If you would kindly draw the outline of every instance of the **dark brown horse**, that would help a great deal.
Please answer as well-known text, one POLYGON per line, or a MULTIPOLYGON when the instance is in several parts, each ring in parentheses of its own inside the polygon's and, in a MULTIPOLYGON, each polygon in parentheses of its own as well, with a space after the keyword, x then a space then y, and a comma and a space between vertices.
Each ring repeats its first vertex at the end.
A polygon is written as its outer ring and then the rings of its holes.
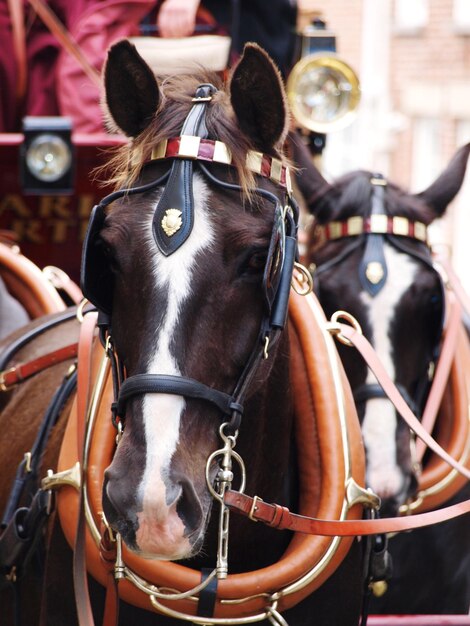
MULTIPOLYGON (((234 460, 235 482, 242 478, 232 445, 246 464, 247 491, 296 509, 299 501, 299 463, 294 440, 294 398, 289 376, 290 335, 283 330, 295 251, 296 207, 286 188, 286 169, 281 150, 288 121, 282 82, 269 57, 255 45, 248 45, 225 90, 216 75, 185 76, 158 82, 132 46, 124 41, 111 49, 105 71, 106 100, 113 123, 133 140, 115 159, 120 190, 103 200, 93 213, 83 259, 83 291, 99 310, 108 349, 120 359, 116 368, 124 377, 113 416, 121 433, 114 457, 105 475, 102 506, 108 522, 132 553, 155 559, 189 561, 193 569, 213 568, 217 558, 218 515, 211 492, 233 479, 227 467, 221 474, 217 457, 210 456, 224 445, 234 460)), ((4 396, 0 424, 0 446, 2 450, 1 503, 7 500, 17 463, 30 448, 54 390, 62 379, 68 380, 70 360, 52 366, 25 381, 4 396)), ((13 571, 2 572, 23 595, 21 623, 54 626, 77 623, 71 578, 71 555, 57 521, 47 527, 45 571, 31 567, 27 577, 15 585, 13 571)), ((314 594, 299 593, 299 603, 284 612, 290 624, 357 625, 362 595, 361 554, 355 541, 345 560, 314 594)), ((267 567, 281 559, 291 537, 239 518, 230 525, 229 568, 234 574, 267 567)), ((79 323, 69 320, 39 335, 13 355, 16 363, 77 340, 79 323)), ((55 467, 70 403, 64 399, 65 407, 53 428, 37 477, 55 467)), ((122 603, 121 623, 158 624, 173 620, 122 603)), ((259 593, 264 581, 262 570, 252 592, 255 600, 270 605, 261 615, 277 623, 275 588, 259 593)), ((327 466, 324 476, 312 474, 319 460, 309 459, 310 486, 320 499, 320 483, 336 470, 327 466)), ((100 619, 103 591, 92 583, 95 618, 100 619)), ((8 588, 0 596, 6 623, 12 623, 8 588)), ((227 552, 226 518, 222 515, 222 553, 227 552)), ((300 570, 292 587, 302 587, 305 573, 300 570)), ((211 612, 201 612, 200 623, 211 623, 211 612)), ((332 462, 338 457, 336 449, 327 453, 332 462)), ((292 543, 287 553, 297 554, 292 543)))
MULTIPOLYGON (((435 219, 441 216, 460 189, 465 174, 470 145, 461 148, 443 173, 429 188, 418 194, 410 194, 378 174, 362 171, 350 173, 332 183, 327 182, 313 165, 299 140, 294 138, 294 158, 301 167, 298 182, 314 220, 306 255, 312 266, 318 297, 328 317, 340 309, 352 314, 375 349, 391 377, 416 415, 422 415, 431 386, 432 373, 438 360, 446 311, 443 282, 427 243, 426 228, 435 219)), ((373 605, 372 610, 387 613, 467 613, 470 601, 470 534, 467 520, 463 518, 435 527, 397 536, 389 543, 393 557, 393 576, 387 593, 373 605)), ((400 418, 360 356, 354 349, 341 346, 340 353, 355 397, 363 433, 367 461, 366 482, 382 499, 382 514, 396 515, 415 499, 422 486, 421 465, 417 456, 413 434, 400 418)), ((458 411, 458 399, 443 401, 451 404, 450 417, 458 411)), ((468 485, 453 498, 460 500, 469 496, 468 485)), ((458 341, 467 341, 463 332, 458 341)))

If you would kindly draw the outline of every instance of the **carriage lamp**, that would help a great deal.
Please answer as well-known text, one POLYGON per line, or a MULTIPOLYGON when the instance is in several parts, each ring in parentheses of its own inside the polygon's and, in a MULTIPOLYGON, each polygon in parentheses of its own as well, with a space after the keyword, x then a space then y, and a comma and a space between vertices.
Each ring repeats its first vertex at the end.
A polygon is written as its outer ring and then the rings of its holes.
POLYGON ((321 135, 347 126, 353 119, 360 101, 360 89, 358 77, 350 66, 336 54, 336 39, 333 33, 327 29, 325 23, 318 18, 297 35, 296 55, 297 61, 290 72, 287 82, 287 92, 293 116, 299 125, 305 129, 321 135))
POLYGON ((27 194, 49 195, 54 194, 73 194, 74 168, 74 152, 71 138, 72 124, 70 118, 60 117, 31 117, 24 117, 23 124, 24 140, 20 150, 20 173, 23 192, 27 194))

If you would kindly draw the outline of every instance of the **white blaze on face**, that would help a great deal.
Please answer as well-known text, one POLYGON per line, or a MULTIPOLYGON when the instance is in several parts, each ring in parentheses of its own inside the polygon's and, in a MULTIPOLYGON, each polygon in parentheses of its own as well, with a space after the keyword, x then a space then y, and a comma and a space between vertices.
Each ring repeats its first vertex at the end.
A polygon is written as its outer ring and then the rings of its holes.
MULTIPOLYGON (((367 402, 362 427, 363 438, 367 454, 367 484, 382 498, 391 497, 398 494, 403 488, 405 477, 397 462, 396 434, 397 420, 394 407, 388 399, 372 399, 367 402)), ((385 243, 384 250, 388 273, 386 283, 380 292, 374 297, 363 291, 361 297, 368 310, 369 321, 372 329, 372 343, 390 378, 395 381, 395 368, 393 362, 393 352, 389 334, 391 325, 395 317, 397 305, 413 281, 416 270, 416 262, 406 255, 397 251, 389 244, 385 243)), ((374 375, 368 370, 366 384, 377 384, 374 375)))
MULTIPOLYGON (((148 554, 165 558, 178 558, 184 555, 190 543, 183 537, 184 527, 176 512, 177 492, 167 494, 164 479, 168 474, 170 461, 178 442, 180 419, 186 403, 181 396, 166 394, 145 394, 143 402, 143 420, 147 449, 146 465, 141 485, 139 489, 143 504, 143 511, 138 515, 139 525, 136 537, 139 549, 148 554)), ((180 375, 181 371, 171 349, 172 339, 183 331, 179 327, 180 314, 185 302, 190 295, 192 278, 198 253, 209 247, 213 239, 213 231, 207 207, 208 189, 199 175, 195 174, 193 180, 194 210, 194 222, 192 233, 180 248, 167 257, 158 251, 152 232, 152 216, 148 224, 148 238, 150 250, 143 250, 142 254, 151 254, 154 259, 154 275, 158 290, 162 291, 167 299, 167 307, 162 324, 156 331, 154 353, 148 364, 148 373, 171 375, 180 375)))

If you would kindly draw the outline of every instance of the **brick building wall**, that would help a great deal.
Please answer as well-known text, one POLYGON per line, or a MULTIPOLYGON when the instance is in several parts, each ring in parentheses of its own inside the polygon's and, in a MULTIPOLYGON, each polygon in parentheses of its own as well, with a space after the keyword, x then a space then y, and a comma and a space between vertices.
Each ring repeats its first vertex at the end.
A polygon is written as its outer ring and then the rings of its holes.
MULTIPOLYGON (((364 168, 381 171, 399 184, 412 191, 420 191, 430 183, 446 165, 457 148, 470 139, 470 0, 299 0, 301 10, 308 8, 321 12, 329 27, 337 33, 337 52, 355 68, 363 89, 362 100, 356 121, 349 128, 329 135, 324 158, 325 175, 335 176, 351 169, 364 168)), ((445 219, 433 228, 433 241, 445 243, 451 247, 455 266, 466 287, 470 293, 469 250, 467 239, 470 230, 470 169, 458 199, 452 204, 445 219)))

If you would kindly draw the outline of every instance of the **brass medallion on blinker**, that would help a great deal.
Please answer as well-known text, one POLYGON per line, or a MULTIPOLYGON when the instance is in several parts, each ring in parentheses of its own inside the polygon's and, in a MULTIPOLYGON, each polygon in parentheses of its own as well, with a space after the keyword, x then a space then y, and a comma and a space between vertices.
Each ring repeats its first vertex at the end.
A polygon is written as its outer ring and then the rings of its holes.
POLYGON ((181 228, 182 224, 182 211, 174 208, 171 208, 166 210, 161 222, 161 227, 167 236, 170 237, 174 235, 181 228))
POLYGON ((377 285, 383 278, 385 273, 383 266, 379 261, 373 261, 368 263, 365 273, 367 278, 372 285, 377 285))

